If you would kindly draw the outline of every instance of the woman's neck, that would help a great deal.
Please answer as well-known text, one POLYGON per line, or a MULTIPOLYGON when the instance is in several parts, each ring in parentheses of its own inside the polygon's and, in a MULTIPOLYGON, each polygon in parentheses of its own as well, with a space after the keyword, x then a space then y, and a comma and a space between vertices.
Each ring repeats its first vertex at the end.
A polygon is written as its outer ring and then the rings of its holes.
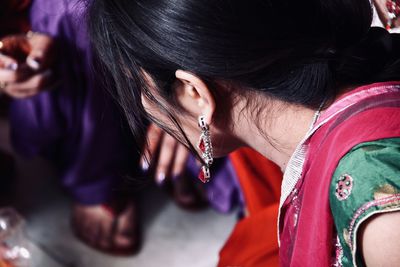
POLYGON ((235 127, 238 131, 236 135, 241 141, 274 162, 280 167, 284 172, 290 158, 298 145, 306 135, 313 121, 316 111, 302 106, 289 104, 276 100, 268 100, 267 104, 263 105, 265 112, 261 112, 259 116, 256 117, 249 112, 249 116, 238 116, 238 123, 240 127, 235 127))

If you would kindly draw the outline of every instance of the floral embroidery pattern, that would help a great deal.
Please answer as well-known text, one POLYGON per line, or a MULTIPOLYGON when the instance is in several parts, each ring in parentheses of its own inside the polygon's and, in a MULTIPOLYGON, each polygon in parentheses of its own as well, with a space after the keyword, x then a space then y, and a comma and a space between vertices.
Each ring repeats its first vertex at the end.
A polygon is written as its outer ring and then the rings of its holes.
POLYGON ((346 174, 340 176, 336 184, 336 189, 335 194, 338 200, 341 201, 346 200, 350 195, 352 191, 353 185, 353 179, 350 175, 346 174))

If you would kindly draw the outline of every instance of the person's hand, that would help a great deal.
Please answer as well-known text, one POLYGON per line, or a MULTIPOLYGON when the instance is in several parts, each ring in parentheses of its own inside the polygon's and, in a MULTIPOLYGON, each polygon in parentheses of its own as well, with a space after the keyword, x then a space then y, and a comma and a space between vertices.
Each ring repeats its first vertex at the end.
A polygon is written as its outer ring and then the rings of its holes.
POLYGON ((0 48, 0 91, 14 98, 24 98, 33 96, 44 90, 49 90, 55 86, 55 80, 52 68, 55 61, 55 49, 54 40, 50 37, 43 34, 35 33, 27 36, 15 36, 7 37, 1 41, 0 48))
POLYGON ((148 129, 147 136, 148 140, 148 144, 143 151, 141 159, 142 169, 150 174, 154 174, 156 184, 165 186, 177 205, 186 210, 198 210, 208 206, 208 199, 203 184, 195 181, 186 171, 187 163, 190 153, 188 149, 171 136, 155 125, 151 124, 148 129))
POLYGON ((143 170, 154 170, 154 176, 157 184, 163 184, 166 179, 177 177, 183 173, 187 161, 190 153, 189 153, 188 149, 171 136, 155 125, 151 124, 148 129, 147 135, 148 141, 148 146, 144 149, 141 160, 141 165, 143 170))
POLYGON ((391 18, 386 5, 387 5, 387 0, 374 0, 374 4, 376 8, 378 15, 383 25, 388 29, 398 27, 400 27, 400 17, 398 17, 394 19, 391 18))

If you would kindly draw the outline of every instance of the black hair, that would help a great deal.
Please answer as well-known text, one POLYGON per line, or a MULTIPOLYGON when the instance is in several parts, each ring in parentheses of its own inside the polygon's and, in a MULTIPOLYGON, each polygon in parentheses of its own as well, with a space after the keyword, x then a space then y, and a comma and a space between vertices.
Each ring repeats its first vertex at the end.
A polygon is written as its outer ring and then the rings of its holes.
POLYGON ((92 0, 89 16, 89 27, 92 40, 99 56, 115 83, 116 95, 126 114, 139 145, 144 141, 144 119, 146 115, 141 103, 142 93, 158 104, 179 128, 179 123, 170 107, 174 101, 173 86, 176 69, 186 70, 198 76, 215 89, 216 81, 227 81, 237 85, 244 90, 255 90, 288 102, 316 108, 323 102, 334 99, 343 87, 381 81, 396 80, 400 78, 399 50, 399 38, 391 35, 383 29, 371 28, 372 10, 369 0, 182 0, 92 0), (158 90, 156 97, 148 91, 143 75, 143 70, 152 78, 158 90))

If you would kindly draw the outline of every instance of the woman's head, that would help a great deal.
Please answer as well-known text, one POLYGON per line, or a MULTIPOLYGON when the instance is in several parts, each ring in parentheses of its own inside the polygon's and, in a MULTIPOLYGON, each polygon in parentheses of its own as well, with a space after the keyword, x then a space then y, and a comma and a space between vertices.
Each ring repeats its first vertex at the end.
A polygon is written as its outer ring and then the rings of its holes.
POLYGON ((111 73, 117 89, 117 97, 125 111, 136 138, 141 144, 144 135, 143 122, 147 111, 156 122, 183 140, 187 137, 181 130, 181 126, 193 145, 196 115, 206 115, 209 123, 218 125, 216 134, 229 146, 229 142, 240 141, 224 136, 236 124, 231 112, 236 103, 244 109, 252 106, 252 100, 264 97, 316 108, 324 101, 335 98, 340 88, 369 81, 366 77, 368 71, 363 68, 363 57, 347 62, 348 54, 366 38, 370 28, 372 13, 369 0, 308 0, 304 1, 288 0, 135 0, 94 0, 91 8, 90 19, 90 30, 94 44, 104 64, 111 73), (343 70, 351 72, 341 78, 343 70))

